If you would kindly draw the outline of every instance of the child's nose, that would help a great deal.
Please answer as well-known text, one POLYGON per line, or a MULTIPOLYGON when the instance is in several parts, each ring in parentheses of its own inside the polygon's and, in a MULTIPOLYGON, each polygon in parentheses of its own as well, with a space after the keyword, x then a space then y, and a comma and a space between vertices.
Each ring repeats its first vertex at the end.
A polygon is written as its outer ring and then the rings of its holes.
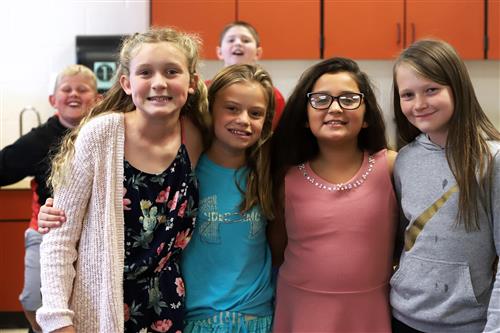
POLYGON ((247 110, 243 110, 239 115, 238 117, 238 121, 241 123, 248 124, 250 119, 250 117, 247 110))
POLYGON ((415 98, 415 108, 417 109, 421 109, 426 107, 427 106, 427 102, 425 96, 420 95, 416 95, 415 98))
POLYGON ((152 86, 155 89, 161 89, 166 87, 167 85, 166 80, 164 76, 160 74, 156 74, 155 76, 154 74, 152 86))
POLYGON ((339 100, 336 98, 335 98, 330 106, 328 110, 328 113, 343 112, 343 110, 340 105, 339 100))

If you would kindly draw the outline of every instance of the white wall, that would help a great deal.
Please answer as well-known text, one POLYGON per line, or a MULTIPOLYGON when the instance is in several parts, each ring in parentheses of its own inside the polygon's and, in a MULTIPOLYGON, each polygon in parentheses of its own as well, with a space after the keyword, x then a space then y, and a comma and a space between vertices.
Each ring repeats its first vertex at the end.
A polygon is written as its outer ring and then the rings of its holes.
MULTIPOLYGON (((54 79, 58 72, 68 65, 76 62, 75 35, 111 35, 126 34, 146 30, 149 25, 149 1, 105 0, 88 0, 84 1, 66 0, 9 0, 0 2, 0 37, 2 48, 0 55, 0 149, 19 137, 19 112, 27 105, 33 106, 41 112, 43 122, 55 112, 48 102, 48 95, 52 92, 54 79)), ((33 113, 24 113, 24 133, 37 124, 33 113)))
MULTIPOLYGON (((0 28, 2 44, 0 55, 0 149, 19 137, 18 115, 21 109, 28 105, 35 106, 42 114, 43 122, 54 112, 46 99, 52 88, 53 76, 67 65, 75 62, 75 35, 124 34, 145 30, 149 24, 149 1, 103 0, 30 0, 0 1, 0 28)), ((466 61, 480 102, 494 124, 500 129, 500 61, 466 61)), ((394 127, 391 113, 392 61, 359 61, 360 67, 369 74, 377 89, 379 103, 384 111, 388 127, 390 141, 394 143, 394 127)), ((287 98, 298 78, 305 69, 316 62, 311 60, 295 61, 268 61, 264 60, 260 63, 270 72, 276 85, 287 98)), ((205 61, 201 63, 201 73, 204 78, 211 78, 223 65, 218 61, 205 61)), ((30 114, 24 114, 24 133, 35 124, 35 118, 30 114)))

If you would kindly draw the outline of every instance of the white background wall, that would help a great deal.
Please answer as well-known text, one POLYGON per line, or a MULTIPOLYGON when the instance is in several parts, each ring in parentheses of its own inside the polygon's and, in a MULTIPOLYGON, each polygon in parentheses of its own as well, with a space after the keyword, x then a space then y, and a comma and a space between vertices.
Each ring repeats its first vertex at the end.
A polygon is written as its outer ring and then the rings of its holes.
MULTIPOLYGON (((53 88, 54 77, 64 67, 76 61, 75 35, 102 35, 127 34, 147 29, 149 25, 149 1, 115 0, 7 0, 0 2, 0 33, 2 49, 0 53, 0 149, 19 137, 19 114, 21 109, 29 105, 33 106, 41 112, 43 122, 54 112, 47 99, 53 88)), ((500 61, 468 61, 467 63, 479 100, 492 121, 500 129, 500 61)), ((391 112, 392 61, 359 61, 361 68, 369 74, 376 87, 379 102, 385 114, 391 142, 394 142, 394 129, 391 112)), ((260 62, 270 72, 276 85, 286 97, 292 89, 303 70, 317 61, 312 60, 296 61, 268 61, 264 60, 260 62)), ((211 78, 223 65, 218 61, 206 61, 201 64, 201 73, 204 78, 211 78)), ((26 113, 24 117, 24 133, 37 124, 33 114, 26 113)))

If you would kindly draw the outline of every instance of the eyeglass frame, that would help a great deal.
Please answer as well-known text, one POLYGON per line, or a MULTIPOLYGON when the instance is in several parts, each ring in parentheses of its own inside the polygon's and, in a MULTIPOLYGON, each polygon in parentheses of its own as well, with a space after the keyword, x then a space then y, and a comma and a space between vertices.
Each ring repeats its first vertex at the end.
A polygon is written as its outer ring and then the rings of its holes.
POLYGON ((338 104, 341 109, 344 110, 352 111, 358 109, 362 104, 365 96, 363 93, 359 92, 348 92, 335 96, 322 92, 310 92, 306 94, 306 95, 309 105, 313 108, 321 111, 328 110, 334 102, 336 100, 338 104), (312 105, 311 100, 311 96, 316 94, 319 94, 326 95, 332 98, 331 102, 330 103, 327 107, 323 108, 318 108, 312 105), (360 101, 358 106, 354 108, 346 108, 341 105, 339 98, 346 95, 356 95, 361 97, 360 101))

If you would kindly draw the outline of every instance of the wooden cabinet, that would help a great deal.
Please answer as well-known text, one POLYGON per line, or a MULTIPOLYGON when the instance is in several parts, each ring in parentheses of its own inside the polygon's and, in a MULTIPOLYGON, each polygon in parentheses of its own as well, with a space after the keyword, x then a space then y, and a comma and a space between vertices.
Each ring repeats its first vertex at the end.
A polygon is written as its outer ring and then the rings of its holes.
POLYGON ((289 1, 271 0, 220 0, 214 1, 190 0, 151 0, 151 26, 175 26, 182 30, 199 33, 203 40, 203 48, 202 57, 206 59, 217 59, 215 50, 219 43, 220 34, 224 26, 232 21, 239 20, 247 21, 255 26, 260 35, 263 48, 263 59, 319 59, 320 13, 319 0, 313 1, 293 0, 289 1))
POLYGON ((459 54, 464 59, 484 59, 484 0, 450 1, 420 0, 407 0, 406 17, 406 37, 407 45, 418 39, 429 37, 442 39, 448 42, 455 47, 459 54))
POLYGON ((28 227, 31 214, 31 190, 0 190, 0 265, 2 273, 0 276, 0 312, 19 312, 23 310, 18 298, 22 290, 24 278, 24 232, 28 227))
POLYGON ((320 1, 291 0, 287 1, 261 0, 238 0, 238 19, 248 22, 255 26, 260 35, 263 49, 263 59, 320 59, 320 51, 319 47, 321 23, 320 18, 320 1))
POLYGON ((403 38, 404 30, 404 8, 403 1, 345 1, 327 0, 324 4, 324 40, 325 58, 339 56, 357 59, 392 59, 399 53, 404 44, 403 38))
MULTIPOLYGON (((321 55, 321 33, 323 24, 323 33, 324 57, 343 56, 358 59, 394 59, 401 50, 416 40, 429 37, 443 39, 453 45, 464 59, 483 59, 485 52, 485 0, 450 1, 420 0, 390 0, 384 1, 362 0, 353 1, 349 0, 217 0, 213 1, 199 0, 151 0, 151 25, 156 26, 175 26, 183 30, 200 33, 204 43, 202 56, 206 59, 217 59, 215 49, 218 45, 220 32, 226 24, 236 20, 248 21, 256 27, 261 37, 263 49, 263 59, 319 59, 321 55)), ((499 59, 500 27, 499 28, 500 4, 499 0, 488 0, 489 24, 488 28, 490 48, 489 58, 499 59)))
POLYGON ((487 59, 495 59, 500 60, 500 0, 488 0, 488 40, 489 46, 487 54, 487 59))
POLYGON ((171 26, 186 31, 198 33, 203 40, 202 57, 206 59, 217 59, 216 54, 216 48, 219 44, 219 35, 225 25, 235 19, 236 11, 236 2, 233 0, 219 0, 215 1, 197 0, 151 0, 151 26, 171 26))
POLYGON ((484 0, 452 1, 417 0, 365 1, 327 0, 324 2, 325 24, 325 57, 336 56, 346 56, 358 59, 393 59, 403 48, 408 46, 415 40, 425 38, 437 38, 445 40, 454 46, 463 59, 484 59, 484 0))

